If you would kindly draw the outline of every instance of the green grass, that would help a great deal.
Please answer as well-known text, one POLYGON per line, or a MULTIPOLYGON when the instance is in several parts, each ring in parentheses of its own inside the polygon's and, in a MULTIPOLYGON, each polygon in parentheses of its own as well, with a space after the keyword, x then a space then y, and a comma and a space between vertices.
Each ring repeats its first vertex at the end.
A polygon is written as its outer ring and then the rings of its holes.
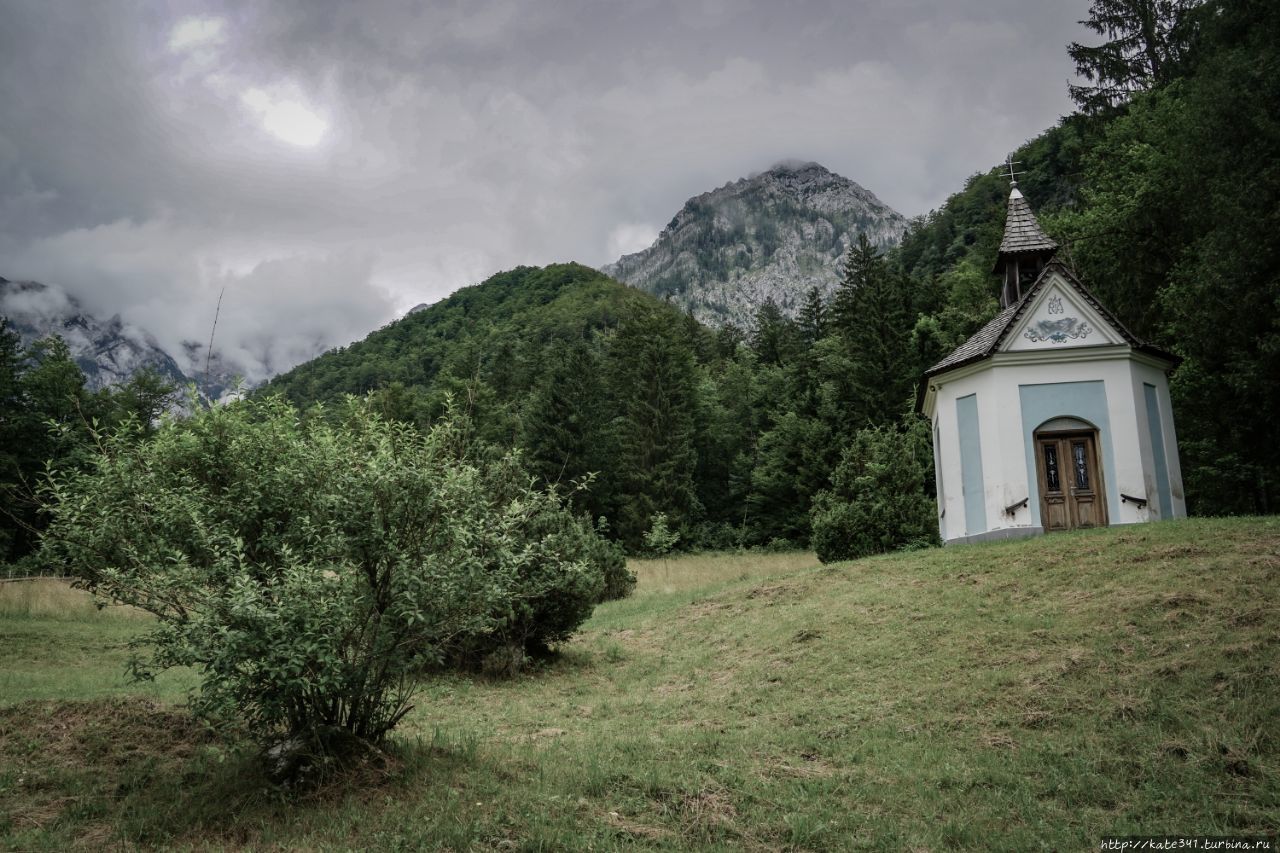
POLYGON ((132 641, 147 628, 149 617, 141 612, 118 606, 98 609, 87 592, 70 588, 65 582, 51 579, 0 582, 0 706, 32 699, 91 699, 129 694, 157 697, 177 695, 196 683, 192 673, 166 673, 151 684, 131 684, 125 671, 132 641))
POLYGON ((0 839, 16 849, 46 849, 117 844, 171 848, 550 850, 595 848, 1072 850, 1093 847, 1104 834, 1276 834, 1280 802, 1280 518, 1174 522, 916 552, 818 568, 807 555, 779 555, 773 569, 724 554, 640 565, 637 595, 602 607, 555 663, 509 682, 457 677, 430 681, 396 738, 396 761, 341 784, 293 798, 265 785, 249 751, 215 740, 172 704, 191 681, 188 673, 139 693, 119 680, 123 642, 146 625, 135 617, 87 612, 62 619, 6 608, 1 586, 0 839))

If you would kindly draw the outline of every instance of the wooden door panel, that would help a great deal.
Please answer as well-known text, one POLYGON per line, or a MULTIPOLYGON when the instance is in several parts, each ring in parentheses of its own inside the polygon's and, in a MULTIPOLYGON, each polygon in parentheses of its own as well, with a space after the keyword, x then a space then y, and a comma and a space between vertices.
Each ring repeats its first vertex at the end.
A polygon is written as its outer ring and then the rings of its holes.
POLYGON ((1099 526, 1097 501, 1091 496, 1075 496, 1073 501, 1076 520, 1075 526, 1083 528, 1099 526))
POLYGON ((1075 432, 1038 434, 1036 438, 1038 477, 1040 489, 1042 526, 1048 531, 1104 526, 1108 523, 1094 434, 1075 432))
POLYGON ((1058 497, 1046 497, 1043 503, 1043 521, 1045 529, 1049 531, 1070 529, 1071 525, 1066 500, 1059 495, 1058 497))

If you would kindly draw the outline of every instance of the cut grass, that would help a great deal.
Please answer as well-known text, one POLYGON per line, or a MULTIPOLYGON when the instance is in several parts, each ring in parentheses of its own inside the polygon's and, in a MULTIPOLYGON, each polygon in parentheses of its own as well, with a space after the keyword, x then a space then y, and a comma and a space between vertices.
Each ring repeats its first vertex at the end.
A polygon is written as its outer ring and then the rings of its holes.
POLYGON ((1280 813, 1280 519, 1237 519, 1176 522, 910 553, 818 568, 807 555, 781 555, 778 572, 734 565, 737 557, 687 558, 635 567, 642 580, 634 598, 604 605, 556 663, 509 682, 453 677, 430 681, 395 740, 396 766, 355 783, 288 798, 266 784, 249 754, 213 740, 170 703, 186 685, 179 680, 138 699, 126 685, 75 696, 74 674, 94 666, 118 673, 119 658, 88 647, 91 637, 124 638, 146 624, 122 617, 0 616, 6 643, 0 679, 10 676, 9 632, 19 625, 27 658, 54 661, 43 697, 114 699, 20 703, 0 693, 0 838, 23 850, 126 843, 167 848, 480 849, 1085 849, 1107 834, 1275 834, 1280 813))
POLYGON ((638 583, 632 598, 696 591, 703 592, 727 582, 744 581, 813 568, 819 565, 816 555, 812 552, 765 553, 766 552, 723 552, 678 556, 667 559, 630 559, 627 567, 637 575, 638 583))
POLYGON ((131 683, 125 672, 131 644, 145 629, 152 618, 141 611, 121 606, 97 607, 89 593, 71 587, 64 581, 46 578, 0 582, 0 706, 30 699, 87 699, 128 694, 175 698, 196 683, 192 672, 167 672, 148 684, 131 683))

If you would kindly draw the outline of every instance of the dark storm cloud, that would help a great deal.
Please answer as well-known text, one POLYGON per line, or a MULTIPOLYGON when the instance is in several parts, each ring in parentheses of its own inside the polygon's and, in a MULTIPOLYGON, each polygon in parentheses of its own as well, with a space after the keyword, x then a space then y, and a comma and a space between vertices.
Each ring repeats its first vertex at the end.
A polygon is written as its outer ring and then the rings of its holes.
POLYGON ((253 378, 362 335, 408 305, 433 299, 507 266, 571 259, 600 265, 649 241, 687 197, 790 157, 816 160, 856 180, 908 215, 936 206, 968 176, 1046 126, 1067 110, 1065 43, 1076 37, 1088 2, 689 2, 376 2, 185 3, 181 4, 0 2, 0 274, 61 284, 99 312, 121 312, 171 346, 204 337, 219 290, 228 292, 219 334, 253 378))

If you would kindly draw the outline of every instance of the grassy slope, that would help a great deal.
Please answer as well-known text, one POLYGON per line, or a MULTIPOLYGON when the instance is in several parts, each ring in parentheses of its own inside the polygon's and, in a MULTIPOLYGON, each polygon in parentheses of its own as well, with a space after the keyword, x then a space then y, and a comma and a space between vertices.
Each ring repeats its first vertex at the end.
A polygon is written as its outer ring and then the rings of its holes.
MULTIPOLYGON (((401 734, 401 764, 357 790, 328 789, 291 803, 261 787, 248 760, 206 738, 178 712, 151 699, 16 705, 0 711, 0 830, 14 846, 50 848, 123 836, 144 844, 340 848, 552 849, 620 846, 829 849, 1084 849, 1108 833, 1275 833, 1280 812, 1280 518, 1178 522, 896 555, 823 568, 789 567, 769 578, 761 568, 703 559, 694 564, 707 586, 680 577, 683 562, 645 565, 639 594, 603 607, 556 665, 509 683, 456 678, 430 683, 401 734)), ((41 647, 56 661, 82 636, 46 619, 41 647)), ((0 618, 7 652, 15 623, 30 637, 40 618, 0 618)), ((69 695, 50 681, 49 696, 69 695)))

